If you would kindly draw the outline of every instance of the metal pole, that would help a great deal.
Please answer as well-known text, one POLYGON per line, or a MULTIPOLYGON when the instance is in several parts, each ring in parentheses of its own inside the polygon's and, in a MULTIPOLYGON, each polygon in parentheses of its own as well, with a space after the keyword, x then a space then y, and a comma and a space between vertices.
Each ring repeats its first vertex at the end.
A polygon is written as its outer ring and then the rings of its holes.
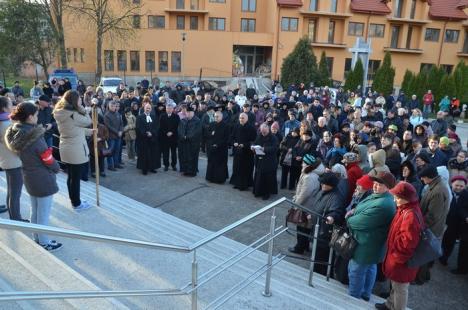
POLYGON ((99 208, 100 204, 99 187, 100 173, 99 162, 98 143, 97 138, 98 140, 98 122, 97 105, 93 105, 92 110, 92 115, 93 133, 94 155, 95 163, 94 161, 95 169, 96 191, 96 204, 99 208))
POLYGON ((316 252, 318 238, 318 234, 320 225, 320 218, 317 218, 317 222, 315 226, 313 239, 312 242, 312 246, 311 261, 309 275, 309 280, 308 282, 309 286, 313 286, 313 278, 315 262, 316 252))
POLYGON ((326 280, 329 281, 331 272, 332 265, 333 251, 333 250, 330 246, 329 253, 328 263, 327 267, 326 280))
POLYGON ((196 256, 196 250, 193 251, 192 271, 192 286, 193 290, 191 294, 192 310, 197 310, 198 306, 198 293, 196 287, 197 289, 198 283, 198 264, 196 256))
POLYGON ((265 287, 264 292, 262 293, 264 297, 269 297, 272 295, 270 287, 271 285, 271 277, 273 253, 273 249, 274 241, 273 237, 275 232, 276 221, 276 217, 275 212, 276 208, 273 208, 273 212, 271 217, 270 228, 270 233, 269 237, 272 238, 269 242, 268 247, 268 263, 267 261, 268 269, 266 274, 265 287))

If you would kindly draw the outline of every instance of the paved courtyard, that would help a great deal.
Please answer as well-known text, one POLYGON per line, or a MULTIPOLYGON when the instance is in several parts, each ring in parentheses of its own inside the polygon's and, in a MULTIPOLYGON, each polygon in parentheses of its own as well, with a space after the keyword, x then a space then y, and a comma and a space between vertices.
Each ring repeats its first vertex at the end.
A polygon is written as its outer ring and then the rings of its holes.
MULTIPOLYGON (((135 168, 135 164, 127 163, 126 168, 115 172, 108 172, 107 177, 102 179, 102 185, 139 201, 189 222, 214 231, 222 228, 265 206, 268 202, 253 197, 252 193, 247 191, 241 192, 234 189, 229 184, 221 185, 207 183, 204 178, 206 166, 206 157, 202 154, 200 158, 199 173, 197 177, 191 178, 184 177, 173 171, 164 172, 161 168, 158 173, 144 176, 135 168)), ((450 273, 448 268, 436 263, 431 282, 422 286, 410 286, 409 307, 413 309, 465 309, 468 302, 468 276, 455 276, 450 273)), ((248 245, 269 231, 270 214, 266 214, 243 225, 226 236, 248 245)), ((275 251, 286 251, 288 246, 293 245, 296 237, 285 234, 276 242, 275 251)), ((468 135, 468 124, 458 125, 460 136, 465 146, 468 135)), ((278 208, 277 217, 277 224, 284 224, 287 208, 278 208)), ((292 197, 293 191, 281 191, 278 195, 271 198, 270 202, 283 197, 292 197)), ((301 265, 307 268, 308 262, 299 260, 290 259, 290 261, 301 265)), ((455 263, 453 254, 448 266, 453 268, 455 263)))

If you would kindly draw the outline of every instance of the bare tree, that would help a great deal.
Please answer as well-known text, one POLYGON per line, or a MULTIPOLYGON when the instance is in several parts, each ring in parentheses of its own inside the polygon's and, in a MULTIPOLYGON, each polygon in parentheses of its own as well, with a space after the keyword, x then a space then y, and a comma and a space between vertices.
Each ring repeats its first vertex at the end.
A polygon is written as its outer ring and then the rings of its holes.
POLYGON ((141 9, 140 1, 126 0, 77 0, 69 3, 69 7, 73 13, 81 17, 84 17, 90 21, 90 27, 96 31, 96 80, 98 81, 102 74, 102 47, 105 36, 111 41, 118 40, 131 36, 134 32, 134 29, 140 26, 135 24, 134 16, 139 16, 141 9))
POLYGON ((67 6, 70 0, 35 0, 36 3, 40 4, 44 7, 49 19, 50 19, 51 29, 54 35, 55 43, 59 53, 59 57, 60 67, 65 68, 67 67, 67 58, 65 44, 65 40, 63 22, 64 13, 67 6))

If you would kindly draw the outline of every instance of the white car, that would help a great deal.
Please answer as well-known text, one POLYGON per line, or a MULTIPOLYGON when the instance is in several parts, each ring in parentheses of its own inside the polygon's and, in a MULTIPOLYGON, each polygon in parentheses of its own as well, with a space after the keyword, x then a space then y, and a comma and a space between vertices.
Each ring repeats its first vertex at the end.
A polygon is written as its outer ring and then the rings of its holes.
POLYGON ((121 78, 117 77, 102 77, 99 84, 98 89, 102 89, 103 93, 105 94, 110 91, 111 92, 114 94, 116 93, 117 88, 121 82, 122 84, 123 82, 123 80, 121 78))

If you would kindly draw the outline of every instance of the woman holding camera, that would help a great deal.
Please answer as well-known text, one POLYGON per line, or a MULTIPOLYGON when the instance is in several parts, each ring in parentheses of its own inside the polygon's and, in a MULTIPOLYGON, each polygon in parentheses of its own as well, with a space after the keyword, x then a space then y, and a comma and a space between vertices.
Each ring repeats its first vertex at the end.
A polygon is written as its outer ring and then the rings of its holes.
POLYGON ((57 104, 53 112, 60 135, 59 151, 62 162, 66 163, 68 172, 67 185, 70 199, 74 210, 78 212, 92 207, 85 201, 81 201, 80 196, 80 182, 82 166, 89 161, 89 151, 85 135, 90 136, 94 131, 88 128, 92 122, 90 117, 81 103, 80 94, 76 91, 68 90, 57 104))

